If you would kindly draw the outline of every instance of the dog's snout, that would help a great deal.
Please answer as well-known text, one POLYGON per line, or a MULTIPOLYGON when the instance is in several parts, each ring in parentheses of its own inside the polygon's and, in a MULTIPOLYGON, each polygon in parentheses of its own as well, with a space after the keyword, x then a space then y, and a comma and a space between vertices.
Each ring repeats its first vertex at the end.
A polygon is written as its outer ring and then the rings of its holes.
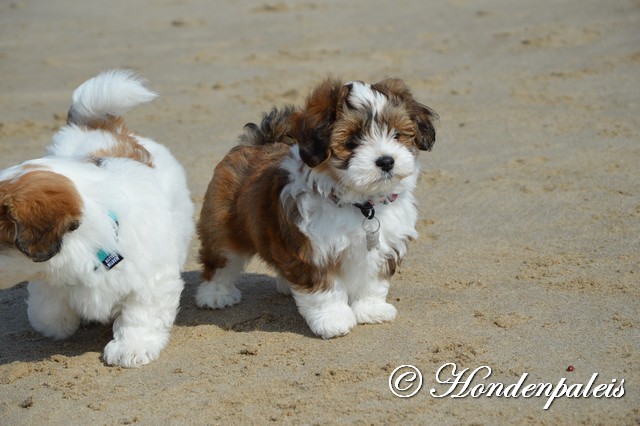
POLYGON ((386 172, 390 171, 393 167, 395 162, 394 158, 390 156, 381 156, 376 160, 375 164, 381 169, 386 172))

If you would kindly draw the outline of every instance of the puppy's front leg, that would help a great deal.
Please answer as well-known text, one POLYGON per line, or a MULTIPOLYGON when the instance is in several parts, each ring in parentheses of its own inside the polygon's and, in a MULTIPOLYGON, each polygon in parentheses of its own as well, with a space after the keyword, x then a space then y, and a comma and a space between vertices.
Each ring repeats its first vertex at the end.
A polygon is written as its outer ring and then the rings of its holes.
POLYGON ((123 302, 121 312, 114 322, 113 327, 113 340, 107 344, 104 350, 104 361, 108 364, 121 366, 130 368, 144 365, 156 359, 169 340, 170 330, 176 317, 180 295, 184 284, 178 273, 177 277, 161 279, 151 288, 151 292, 144 294, 132 293, 123 302))
POLYGON ((388 280, 378 277, 370 277, 369 279, 359 282, 352 288, 353 292, 351 295, 351 307, 354 313, 358 323, 379 323, 393 320, 397 314, 396 308, 392 304, 385 302, 390 284, 388 280))
POLYGON ((292 292, 300 313, 304 317, 312 332, 326 339, 347 334, 356 324, 356 318, 352 310, 348 304, 348 295, 344 286, 337 279, 332 288, 325 290, 319 290, 311 292, 300 291, 300 289, 292 288, 292 292))

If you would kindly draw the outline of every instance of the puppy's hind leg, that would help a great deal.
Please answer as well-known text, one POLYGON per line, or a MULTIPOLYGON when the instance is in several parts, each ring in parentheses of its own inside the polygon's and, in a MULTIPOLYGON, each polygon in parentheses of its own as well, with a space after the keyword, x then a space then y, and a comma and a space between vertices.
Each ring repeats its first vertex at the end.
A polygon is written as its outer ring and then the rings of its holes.
POLYGON ((144 365, 156 359, 168 342, 171 328, 174 322, 178 309, 181 292, 184 284, 178 272, 156 275, 154 282, 142 292, 137 292, 129 294, 122 304, 121 310, 113 325, 113 340, 107 344, 104 350, 104 361, 108 364, 131 368, 144 365))
POLYGON ((55 288, 43 282, 29 282, 28 287, 29 298, 27 302, 28 306, 27 312, 29 320, 34 329, 46 336, 56 339, 63 339, 68 337, 76 331, 80 323, 80 319, 77 313, 69 306, 68 295, 66 291, 62 288, 55 288))
POLYGON ((196 302, 199 307, 204 308, 219 309, 239 303, 241 299, 241 294, 235 285, 235 281, 244 270, 246 265, 250 259, 251 256, 234 253, 225 253, 224 258, 218 256, 215 264, 212 262, 205 264, 202 276, 203 280, 198 289, 196 295, 196 302))
POLYGON ((276 286, 278 293, 279 293, 286 296, 290 296, 292 293, 291 283, 281 274, 279 272, 278 275, 276 279, 276 286))

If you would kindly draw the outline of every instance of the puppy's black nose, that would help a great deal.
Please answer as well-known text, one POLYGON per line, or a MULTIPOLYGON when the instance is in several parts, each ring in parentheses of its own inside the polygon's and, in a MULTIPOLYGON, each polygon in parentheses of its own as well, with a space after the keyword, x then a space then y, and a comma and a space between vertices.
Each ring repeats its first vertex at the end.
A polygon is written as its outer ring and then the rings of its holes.
POLYGON ((379 168, 386 172, 390 171, 393 167, 395 161, 393 157, 389 156, 382 156, 377 159, 375 163, 379 168))

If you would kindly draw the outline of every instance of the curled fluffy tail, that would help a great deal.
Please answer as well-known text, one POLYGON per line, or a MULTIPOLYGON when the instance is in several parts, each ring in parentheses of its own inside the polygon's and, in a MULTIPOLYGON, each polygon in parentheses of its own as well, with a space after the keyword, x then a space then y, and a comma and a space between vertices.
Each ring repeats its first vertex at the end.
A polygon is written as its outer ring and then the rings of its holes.
POLYGON ((53 142, 49 149, 49 154, 65 156, 74 155, 83 155, 97 159, 110 157, 129 158, 154 168, 152 155, 140 142, 139 138, 125 127, 122 114, 139 104, 151 101, 158 95, 145 87, 145 81, 131 71, 125 70, 110 70, 102 73, 86 81, 74 91, 72 104, 68 113, 67 126, 63 126, 53 137, 53 142), (88 138, 87 134, 95 131, 101 135, 88 138))
POLYGON ((158 95, 145 87, 145 81, 130 70, 111 70, 102 73, 86 81, 74 91, 72 104, 68 114, 67 123, 97 128, 110 127, 126 112, 139 104, 149 102, 158 95))
POLYGON ((290 145, 295 143, 291 137, 292 121, 292 117, 295 113, 294 107, 287 106, 281 109, 273 108, 269 113, 265 113, 259 126, 254 123, 247 123, 244 127, 246 132, 240 136, 241 143, 249 145, 264 145, 276 143, 284 143, 290 145))

